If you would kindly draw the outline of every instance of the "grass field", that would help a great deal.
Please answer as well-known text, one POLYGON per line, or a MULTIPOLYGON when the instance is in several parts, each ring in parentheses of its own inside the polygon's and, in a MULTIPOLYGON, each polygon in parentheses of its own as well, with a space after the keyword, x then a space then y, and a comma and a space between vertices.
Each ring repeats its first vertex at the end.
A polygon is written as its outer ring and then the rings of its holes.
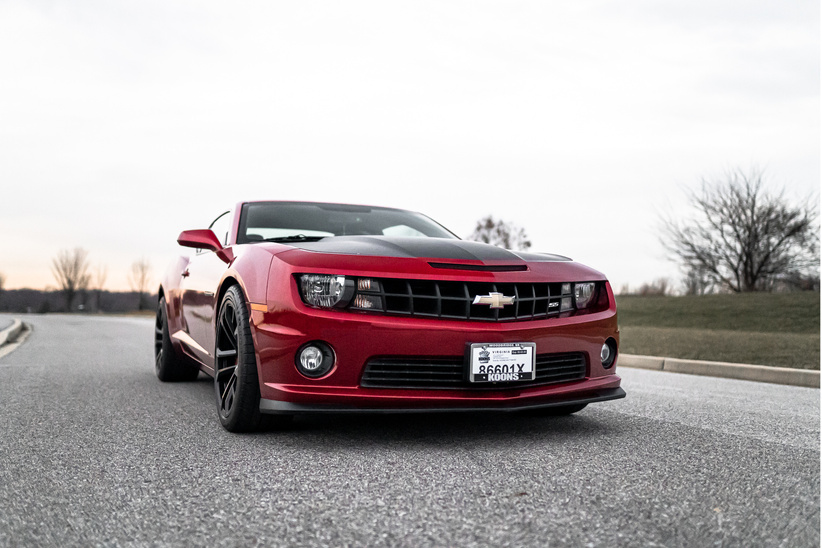
POLYGON ((621 336, 620 351, 628 354, 634 354, 755 364, 818 370, 820 366, 820 292, 798 292, 779 294, 765 293, 672 297, 617 296, 621 336))

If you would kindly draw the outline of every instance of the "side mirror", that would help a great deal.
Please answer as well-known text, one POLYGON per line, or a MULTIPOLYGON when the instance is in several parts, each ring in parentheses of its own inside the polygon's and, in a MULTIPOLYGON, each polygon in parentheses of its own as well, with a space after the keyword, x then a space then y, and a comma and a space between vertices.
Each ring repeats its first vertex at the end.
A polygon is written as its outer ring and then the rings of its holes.
POLYGON ((212 230, 208 229, 202 229, 198 230, 187 230, 182 232, 177 239, 178 244, 182 246, 200 249, 207 249, 211 251, 219 251, 223 248, 219 240, 212 230))

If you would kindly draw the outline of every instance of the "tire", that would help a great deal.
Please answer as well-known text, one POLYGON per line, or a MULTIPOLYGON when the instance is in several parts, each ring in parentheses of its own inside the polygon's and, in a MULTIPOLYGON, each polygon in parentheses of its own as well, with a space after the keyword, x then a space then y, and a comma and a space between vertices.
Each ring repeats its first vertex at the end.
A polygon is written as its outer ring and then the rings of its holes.
POLYGON ((178 355, 171 341, 168 328, 167 311, 165 298, 161 297, 158 304, 155 323, 155 337, 154 341, 155 359, 155 372, 158 378, 164 382, 191 381, 197 379, 199 368, 178 355))
POLYGON ((230 432, 252 432, 286 424, 292 417, 268 415, 260 412, 260 390, 255 353, 245 299, 239 286, 235 285, 229 288, 222 299, 216 324, 215 353, 216 362, 214 380, 218 417, 223 427, 230 432))
POLYGON ((539 408, 532 410, 529 413, 535 416, 565 416, 573 414, 580 411, 585 408, 588 404, 576 404, 574 405, 555 406, 539 408))

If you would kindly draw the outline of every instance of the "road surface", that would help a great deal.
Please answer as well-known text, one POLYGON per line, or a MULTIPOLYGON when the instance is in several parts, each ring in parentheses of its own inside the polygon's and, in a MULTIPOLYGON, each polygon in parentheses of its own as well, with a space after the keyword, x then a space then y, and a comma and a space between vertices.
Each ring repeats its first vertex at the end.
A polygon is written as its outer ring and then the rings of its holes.
POLYGON ((621 368, 628 399, 592 405, 575 416, 555 419, 520 415, 348 416, 301 418, 285 431, 248 435, 227 434, 217 421, 211 383, 204 376, 189 384, 162 384, 154 377, 152 358, 153 321, 142 318, 49 315, 24 317, 34 331, 19 349, 0 359, 0 546, 158 545, 261 546, 818 546, 820 541, 820 434, 818 390, 621 368))

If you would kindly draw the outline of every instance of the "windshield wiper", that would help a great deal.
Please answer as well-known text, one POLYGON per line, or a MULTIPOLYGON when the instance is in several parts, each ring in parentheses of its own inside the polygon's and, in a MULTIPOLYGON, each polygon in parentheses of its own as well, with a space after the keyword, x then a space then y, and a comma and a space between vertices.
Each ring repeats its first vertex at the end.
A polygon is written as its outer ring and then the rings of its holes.
POLYGON ((297 234, 288 236, 267 238, 263 241, 270 242, 277 242, 281 243, 294 242, 309 242, 318 241, 327 237, 328 236, 306 236, 303 234, 297 234))

